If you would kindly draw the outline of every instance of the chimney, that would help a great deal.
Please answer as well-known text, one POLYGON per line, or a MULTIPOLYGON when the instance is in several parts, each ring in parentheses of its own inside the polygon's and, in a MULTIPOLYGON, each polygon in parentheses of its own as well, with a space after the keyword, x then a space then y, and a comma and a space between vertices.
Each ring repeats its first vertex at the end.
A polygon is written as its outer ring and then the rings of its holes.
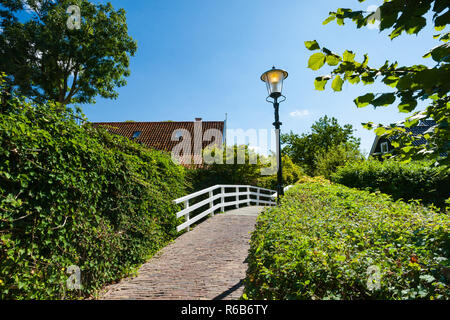
POLYGON ((202 118, 195 118, 196 123, 197 122, 201 122, 202 120, 202 118))

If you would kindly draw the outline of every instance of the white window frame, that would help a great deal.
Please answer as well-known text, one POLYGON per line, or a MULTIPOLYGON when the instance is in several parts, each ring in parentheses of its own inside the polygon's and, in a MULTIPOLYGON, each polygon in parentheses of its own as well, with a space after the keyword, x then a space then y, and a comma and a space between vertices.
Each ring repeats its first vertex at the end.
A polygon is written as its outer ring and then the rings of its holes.
POLYGON ((389 152, 389 146, 388 142, 382 142, 380 145, 381 153, 384 154, 389 152))

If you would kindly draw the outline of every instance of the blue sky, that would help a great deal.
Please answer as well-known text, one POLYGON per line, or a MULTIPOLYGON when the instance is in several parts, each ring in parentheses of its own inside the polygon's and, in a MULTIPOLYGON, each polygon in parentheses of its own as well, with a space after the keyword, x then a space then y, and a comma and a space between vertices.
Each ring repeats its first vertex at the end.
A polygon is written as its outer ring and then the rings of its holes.
POLYGON ((350 21, 342 27, 333 22, 325 26, 321 25, 329 12, 341 7, 364 9, 382 2, 374 0, 368 0, 361 4, 355 0, 330 0, 310 1, 288 0, 279 1, 257 0, 164 0, 112 0, 113 7, 127 10, 129 33, 138 43, 137 55, 131 60, 131 73, 127 86, 119 89, 119 98, 115 100, 97 99, 97 104, 83 106, 84 111, 90 121, 193 121, 196 116, 206 120, 223 120, 228 113, 228 129, 272 129, 273 117, 273 107, 265 101, 267 92, 259 76, 274 65, 290 72, 283 91, 287 99, 280 107, 280 118, 283 123, 282 132, 308 133, 312 123, 325 115, 336 117, 342 125, 348 123, 352 124, 361 140, 361 148, 368 153, 374 138, 374 133, 361 127, 361 123, 370 121, 387 124, 402 120, 406 115, 398 112, 395 107, 373 109, 369 107, 357 109, 353 102, 356 97, 367 92, 382 92, 390 90, 380 85, 365 86, 345 84, 342 92, 334 93, 328 84, 326 91, 314 91, 314 77, 329 73, 327 69, 315 72, 307 68, 307 62, 311 52, 305 49, 304 41, 313 40, 339 54, 348 49, 357 53, 357 59, 361 60, 364 53, 369 53, 370 65, 378 67, 384 64, 385 60, 398 61, 400 65, 423 64, 431 66, 432 61, 420 58, 438 43, 430 36, 436 32, 430 27, 418 36, 403 36, 392 41, 387 37, 388 33, 366 28, 358 29, 350 21))

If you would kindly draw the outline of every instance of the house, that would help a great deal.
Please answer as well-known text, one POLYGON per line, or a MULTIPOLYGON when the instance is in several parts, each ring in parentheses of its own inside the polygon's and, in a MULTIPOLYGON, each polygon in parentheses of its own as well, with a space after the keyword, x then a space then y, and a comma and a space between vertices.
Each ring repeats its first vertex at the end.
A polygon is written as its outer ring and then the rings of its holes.
MULTIPOLYGON (((388 138, 381 136, 376 136, 370 152, 369 157, 372 156, 381 159, 382 155, 391 152, 394 148, 391 143, 393 139, 392 137, 388 138)), ((406 132, 411 132, 413 136, 421 138, 416 140, 412 143, 416 146, 428 143, 423 136, 424 133, 432 127, 436 125, 436 122, 433 120, 421 120, 418 125, 410 128, 405 128, 406 132)))
POLYGON ((112 133, 121 135, 137 142, 150 148, 168 152, 172 154, 180 164, 187 166, 191 164, 198 165, 202 165, 202 151, 205 147, 213 145, 221 146, 225 142, 226 132, 226 121, 202 121, 202 118, 196 118, 195 121, 176 122, 174 121, 152 122, 135 122, 131 121, 123 122, 102 122, 92 123, 94 127, 102 127, 112 133))

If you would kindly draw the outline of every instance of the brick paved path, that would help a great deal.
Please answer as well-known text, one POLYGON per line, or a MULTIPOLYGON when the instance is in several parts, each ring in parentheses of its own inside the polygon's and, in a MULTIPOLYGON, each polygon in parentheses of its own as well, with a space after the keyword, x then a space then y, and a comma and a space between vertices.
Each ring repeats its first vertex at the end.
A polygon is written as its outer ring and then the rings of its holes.
POLYGON ((245 261, 248 253, 250 234, 254 227, 257 215, 265 207, 246 207, 222 214, 218 214, 195 227, 175 240, 141 267, 137 277, 124 279, 119 283, 106 287, 99 299, 113 300, 118 299, 162 299, 166 300, 175 299, 192 299, 196 300, 205 299, 239 299, 243 291, 242 281, 245 276, 247 265, 245 261))

